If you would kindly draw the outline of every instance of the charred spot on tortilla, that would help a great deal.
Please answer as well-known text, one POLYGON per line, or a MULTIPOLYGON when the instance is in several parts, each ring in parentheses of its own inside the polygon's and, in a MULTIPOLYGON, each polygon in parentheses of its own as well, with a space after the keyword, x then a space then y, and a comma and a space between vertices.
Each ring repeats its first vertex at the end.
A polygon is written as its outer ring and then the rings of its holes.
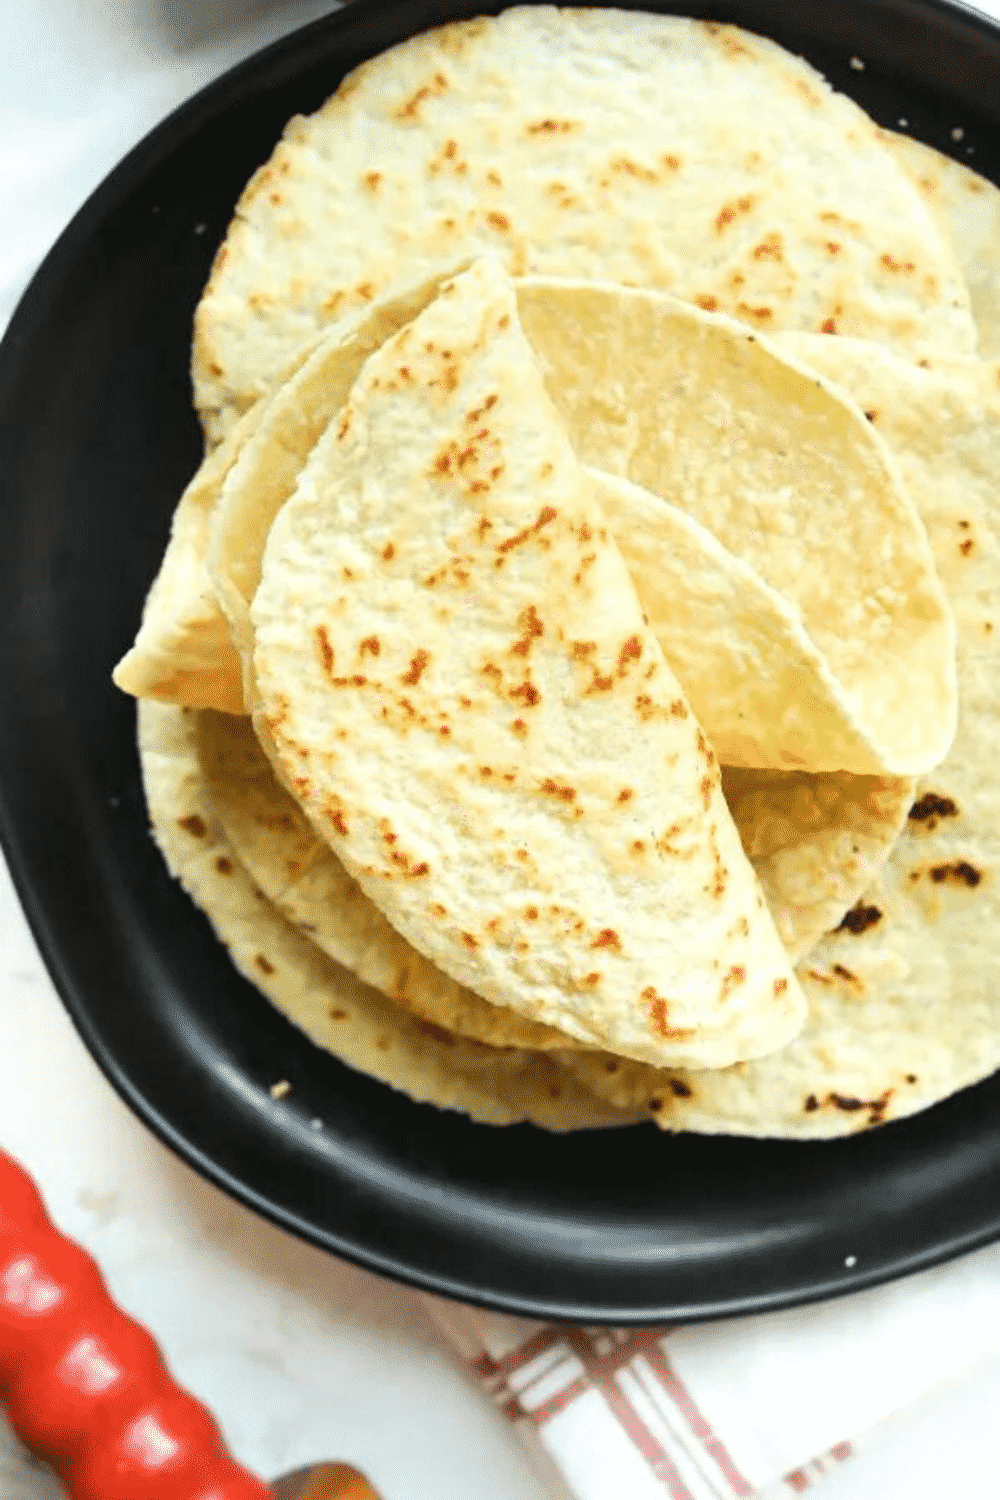
POLYGON ((867 903, 863 900, 859 900, 845 915, 839 924, 836 930, 848 931, 855 935, 859 935, 876 925, 883 919, 883 913, 879 908, 867 903))
POLYGON ((932 880, 937 884, 947 883, 972 889, 978 887, 983 879, 983 872, 967 861, 962 860, 951 863, 945 863, 931 867, 929 872, 932 880))

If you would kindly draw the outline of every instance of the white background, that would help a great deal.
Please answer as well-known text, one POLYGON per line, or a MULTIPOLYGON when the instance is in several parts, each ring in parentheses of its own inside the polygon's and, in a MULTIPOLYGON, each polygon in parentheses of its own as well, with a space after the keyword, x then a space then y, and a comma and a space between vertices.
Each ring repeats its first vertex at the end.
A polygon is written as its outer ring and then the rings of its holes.
MULTIPOLYGON (((167 1153, 125 1110, 86 1054, 51 987, 0 864, 0 1141, 34 1172, 60 1225, 97 1255, 116 1298, 156 1333, 178 1378, 212 1406, 238 1456, 267 1476, 319 1456, 351 1459, 393 1500, 542 1500, 544 1492, 515 1436, 440 1348, 418 1301, 409 1293, 308 1248, 232 1203, 167 1153)), ((5 322, 39 260, 79 204, 126 150, 168 111, 219 72, 263 44, 335 7, 326 0, 0 0, 0 327, 5 322)), ((979 1365, 882 1429, 818 1492, 829 1500, 927 1500, 940 1495, 995 1496, 996 1411, 1000 1408, 1000 1358, 979 1365)), ((29 1464, 0 1422, 1 1500, 48 1500, 57 1493, 48 1477, 29 1464)), ((1000 16, 1000 0, 981 5, 1000 16)))

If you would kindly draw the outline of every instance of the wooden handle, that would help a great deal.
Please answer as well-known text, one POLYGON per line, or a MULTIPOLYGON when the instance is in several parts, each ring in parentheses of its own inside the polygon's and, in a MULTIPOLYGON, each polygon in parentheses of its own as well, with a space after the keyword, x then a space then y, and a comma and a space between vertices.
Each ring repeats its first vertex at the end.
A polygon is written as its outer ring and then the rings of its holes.
POLYGON ((275 1482, 272 1487, 274 1500, 383 1500, 379 1494, 359 1471, 349 1465, 337 1463, 325 1463, 298 1470, 275 1482))

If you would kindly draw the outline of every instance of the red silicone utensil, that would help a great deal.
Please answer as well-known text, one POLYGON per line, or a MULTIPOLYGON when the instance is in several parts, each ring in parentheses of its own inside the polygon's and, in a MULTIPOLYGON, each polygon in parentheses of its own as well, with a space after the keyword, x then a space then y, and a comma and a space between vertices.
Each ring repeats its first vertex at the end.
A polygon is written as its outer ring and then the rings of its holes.
POLYGON ((346 1465, 320 1464, 277 1480, 273 1491, 231 1457, 207 1408, 174 1383, 151 1336, 112 1302, 94 1259, 55 1228, 29 1175, 8 1155, 0 1150, 0 1398, 21 1441, 53 1468, 73 1500, 380 1500, 360 1473, 346 1465))

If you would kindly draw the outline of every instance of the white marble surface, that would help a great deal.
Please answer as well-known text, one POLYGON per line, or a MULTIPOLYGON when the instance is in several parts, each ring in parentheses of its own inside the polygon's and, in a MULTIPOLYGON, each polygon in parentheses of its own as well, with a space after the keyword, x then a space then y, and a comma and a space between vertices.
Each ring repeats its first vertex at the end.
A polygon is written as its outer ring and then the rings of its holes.
MULTIPOLYGON (((390 1500, 542 1500, 543 1491, 515 1437, 440 1349, 417 1300, 409 1293, 313 1250, 238 1207, 168 1154, 124 1108, 88 1057, 53 991, 0 864, 0 1140, 36 1175, 57 1221, 96 1255, 118 1300, 156 1333, 177 1376, 212 1406, 238 1455, 267 1475, 320 1456, 347 1458, 362 1467, 390 1500)), ((71 0, 5 1, 0 7, 0 319, 4 322, 41 255, 88 192, 144 132, 199 85, 265 42, 334 7, 324 0, 71 0)), ((998 1357, 936 1393, 880 1431, 821 1491, 829 1500, 929 1500, 942 1494, 991 1497, 1000 1365, 998 1357)), ((57 1493, 49 1478, 31 1465, 0 1423, 1 1500, 48 1500, 57 1493)), ((1000 0, 980 5, 1000 13, 1000 0)))

